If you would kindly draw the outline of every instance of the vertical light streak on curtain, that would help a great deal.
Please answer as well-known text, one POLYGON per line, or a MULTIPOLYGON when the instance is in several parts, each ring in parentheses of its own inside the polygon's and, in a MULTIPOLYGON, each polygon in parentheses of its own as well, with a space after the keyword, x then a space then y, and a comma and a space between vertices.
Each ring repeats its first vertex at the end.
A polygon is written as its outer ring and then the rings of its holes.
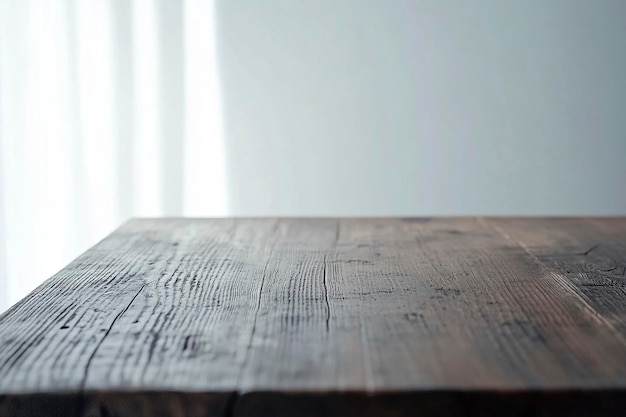
POLYGON ((67 9, 49 2, 32 0, 3 4, 2 80, 2 162, 4 226, 0 238, 5 239, 5 270, 7 279, 5 299, 11 303, 41 282, 41 277, 49 276, 63 266, 71 249, 70 215, 66 209, 73 199, 71 188, 71 166, 67 163, 70 147, 67 138, 71 133, 67 88, 70 82, 67 69, 67 44, 64 31, 67 23, 67 9), (67 237, 61 240, 54 239, 60 235, 67 237))
POLYGON ((4 119, 8 111, 9 103, 6 99, 6 91, 9 87, 6 82, 6 76, 4 72, 8 70, 7 61, 7 56, 3 53, 7 40, 9 23, 6 18, 8 14, 8 7, 6 3, 0 1, 0 313, 3 309, 3 307, 9 303, 8 288, 8 282, 7 259, 6 252, 7 250, 6 239, 1 236, 7 231, 8 224, 6 220, 6 212, 5 205, 8 195, 4 189, 7 187, 6 174, 1 167, 6 164, 6 153, 8 150, 5 141, 2 140, 7 134, 6 130, 7 124, 4 119))
MULTIPOLYGON (((4 306, 9 304, 8 287, 7 261, 6 252, 7 249, 6 240, 0 237, 0 315, 3 310, 4 306)), ((6 195, 4 191, 5 184, 4 177, 4 173, 0 168, 0 230, 6 231, 7 224, 5 214, 5 209, 3 201, 6 201, 6 195)), ((0 129, 0 164, 3 163, 1 155, 2 155, 2 132, 0 129)), ((2 109, 4 105, 3 100, 0 98, 0 126, 2 123, 2 109)), ((0 75, 0 97, 2 94, 2 89, 1 72, 0 75)), ((0 72, 2 67, 0 63, 0 72)), ((0 46, 2 42, 0 39, 0 46)))
POLYGON ((159 61, 157 17, 157 12, 154 0, 134 0, 133 5, 133 32, 132 36, 133 44, 133 95, 134 115, 132 156, 133 160, 133 191, 135 198, 135 213, 144 216, 158 216, 162 214, 161 205, 163 197, 161 184, 163 180, 161 169, 161 146, 159 133, 159 74, 158 67, 159 61))
POLYGON ((78 83, 81 131, 83 142, 83 154, 86 182, 87 210, 90 215, 88 225, 93 236, 102 236, 118 224, 117 188, 118 162, 115 135, 114 98, 113 55, 111 13, 111 5, 109 0, 94 0, 86 2, 79 0, 77 13, 78 69, 78 83))
POLYGON ((113 91, 116 126, 114 138, 116 144, 118 169, 117 178, 117 196, 118 210, 117 215, 120 221, 133 216, 135 203, 133 162, 134 158, 133 139, 134 114, 133 81, 134 72, 133 63, 133 6, 131 1, 125 0, 112 0, 113 48, 113 72, 115 87, 113 91))
POLYGON ((158 29, 157 38, 160 49, 158 57, 160 106, 158 115, 161 150, 160 158, 162 173, 162 214, 167 216, 180 215, 183 209, 183 133, 184 97, 183 82, 184 72, 183 49, 183 25, 182 0, 156 0, 158 29))
POLYGON ((216 56, 213 0, 89 0, 0 0, 0 312, 17 301, 128 217, 135 216, 188 215, 205 216, 226 215, 226 179, 216 56))
POLYGON ((184 194, 185 214, 195 216, 224 216, 227 212, 225 152, 220 99, 218 65, 217 61, 215 7, 214 0, 186 0, 184 5, 185 83, 185 111, 184 194))
POLYGON ((71 117, 69 124, 69 134, 66 139, 69 143, 70 151, 67 156, 69 160, 67 165, 71 167, 72 177, 70 184, 73 197, 73 201, 68 201, 66 211, 71 217, 71 225, 65 238, 68 239, 72 252, 70 256, 75 256, 86 242, 91 242, 93 238, 89 225, 90 218, 89 209, 86 162, 83 157, 85 152, 81 121, 80 103, 81 99, 79 85, 79 45, 77 37, 79 16, 78 11, 78 3, 82 0, 67 0, 63 3, 67 8, 66 26, 64 31, 65 41, 64 46, 67 51, 67 72, 69 79, 66 92, 68 96, 68 110, 71 117))
POLYGON ((21 138, 22 114, 21 110, 26 108, 25 97, 19 93, 20 89, 25 83, 22 77, 26 69, 25 49, 27 5, 25 1, 17 4, 0 1, 0 113, 0 171, 0 206, 0 228, 0 252, 0 281, 0 311, 12 301, 15 284, 7 278, 19 271, 19 264, 15 258, 19 253, 19 247, 24 245, 23 241, 18 241, 8 244, 5 238, 19 230, 20 224, 14 219, 17 211, 16 198, 20 188, 16 181, 21 160, 25 159, 16 141, 9 141, 8 138, 17 137, 21 138), (8 263, 10 257, 14 262, 8 263))

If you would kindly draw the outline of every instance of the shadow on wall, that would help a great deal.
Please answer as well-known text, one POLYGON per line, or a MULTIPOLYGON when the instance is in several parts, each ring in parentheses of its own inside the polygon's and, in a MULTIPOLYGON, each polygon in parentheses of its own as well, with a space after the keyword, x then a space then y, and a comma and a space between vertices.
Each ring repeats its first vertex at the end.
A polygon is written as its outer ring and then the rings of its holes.
POLYGON ((626 2, 553 1, 548 3, 482 0, 470 3, 451 1, 428 2, 322 1, 256 3, 218 0, 216 12, 227 152, 230 210, 235 215, 277 215, 556 214, 626 214, 626 166, 622 161, 626 150, 626 106, 622 103, 626 93, 626 25, 626 2))

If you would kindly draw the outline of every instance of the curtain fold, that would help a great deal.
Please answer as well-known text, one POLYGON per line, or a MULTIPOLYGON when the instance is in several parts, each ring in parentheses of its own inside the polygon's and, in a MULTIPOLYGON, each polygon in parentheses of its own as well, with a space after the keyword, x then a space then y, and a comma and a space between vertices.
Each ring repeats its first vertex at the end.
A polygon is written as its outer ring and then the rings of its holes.
POLYGON ((218 216, 227 214, 224 157, 212 0, 91 0, 0 0, 0 312, 14 303, 126 219, 133 216, 218 216))

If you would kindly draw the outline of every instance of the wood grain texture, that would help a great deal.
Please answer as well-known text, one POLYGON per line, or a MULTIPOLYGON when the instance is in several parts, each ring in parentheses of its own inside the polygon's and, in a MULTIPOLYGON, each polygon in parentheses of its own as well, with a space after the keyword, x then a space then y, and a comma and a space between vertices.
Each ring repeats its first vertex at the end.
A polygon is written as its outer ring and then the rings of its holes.
POLYGON ((84 254, 0 317, 0 415, 130 416, 135 415, 245 416, 260 415, 599 415, 616 414, 626 406, 626 306, 621 268, 626 267, 626 219, 493 219, 489 218, 399 219, 134 219, 84 254))
POLYGON ((610 325, 618 329, 620 334, 626 334, 626 261, 626 218, 555 218, 551 219, 490 219, 489 222, 510 239, 517 242, 549 269, 557 276, 566 280, 566 285, 606 321, 610 325))

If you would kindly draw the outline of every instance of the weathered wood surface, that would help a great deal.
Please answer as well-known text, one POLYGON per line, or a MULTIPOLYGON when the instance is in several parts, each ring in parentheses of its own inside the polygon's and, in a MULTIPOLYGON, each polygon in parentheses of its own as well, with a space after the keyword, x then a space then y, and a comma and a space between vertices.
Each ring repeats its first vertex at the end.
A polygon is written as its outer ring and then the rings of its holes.
POLYGON ((130 221, 80 257, 0 317, 0 416, 23 415, 103 416, 160 415, 220 416, 409 415, 619 415, 626 406, 626 219, 556 219, 446 218, 440 219, 142 219, 130 221))

